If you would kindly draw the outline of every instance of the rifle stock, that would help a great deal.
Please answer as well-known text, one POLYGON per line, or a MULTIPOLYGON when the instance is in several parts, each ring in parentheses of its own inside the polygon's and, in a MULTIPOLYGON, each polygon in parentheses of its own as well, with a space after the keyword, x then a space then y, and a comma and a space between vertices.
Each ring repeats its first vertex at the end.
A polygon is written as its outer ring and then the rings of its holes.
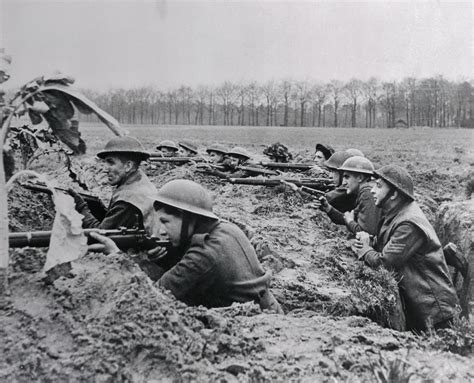
MULTIPOLYGON (((88 236, 88 244, 97 243, 93 238, 88 235, 90 232, 97 232, 113 240, 120 249, 125 250, 132 248, 145 250, 154 248, 160 246, 169 248, 171 244, 170 241, 160 239, 156 237, 152 237, 147 234, 145 230, 120 228, 120 229, 105 230, 89 229, 84 229, 84 233, 88 236)), ((52 231, 37 231, 35 232, 25 232, 9 233, 9 248, 30 247, 49 247, 51 235, 52 231)))
POLYGON ((305 186, 301 186, 299 187, 293 183, 283 180, 279 181, 285 185, 289 186, 292 190, 300 194, 300 195, 309 197, 312 199, 318 198, 324 196, 325 196, 326 193, 322 191, 318 190, 305 186))
POLYGON ((251 177, 247 178, 229 178, 229 182, 236 184, 248 185, 261 186, 273 186, 282 185, 281 181, 283 180, 301 187, 302 186, 323 191, 332 189, 333 187, 331 180, 324 178, 254 178, 251 177))
MULTIPOLYGON (((91 212, 97 220, 102 221, 106 214, 106 209, 100 198, 90 193, 82 192, 77 193, 82 197, 87 204, 91 212)), ((21 186, 27 189, 37 192, 45 193, 51 195, 51 190, 43 184, 39 183, 25 182, 20 184, 21 186)), ((68 193, 67 189, 59 187, 55 187, 56 190, 68 193)))

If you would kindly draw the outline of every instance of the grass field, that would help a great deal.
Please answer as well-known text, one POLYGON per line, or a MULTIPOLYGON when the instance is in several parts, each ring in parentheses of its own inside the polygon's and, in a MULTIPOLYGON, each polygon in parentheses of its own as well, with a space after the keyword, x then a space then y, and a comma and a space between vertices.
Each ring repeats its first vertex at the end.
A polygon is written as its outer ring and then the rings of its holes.
MULTIPOLYGON (((390 129, 312 128, 209 126, 125 126, 131 134, 141 140, 145 147, 151 151, 155 150, 156 144, 165 139, 177 140, 188 139, 197 143, 202 151, 210 143, 218 142, 230 145, 241 145, 249 147, 254 154, 261 154, 264 146, 277 142, 287 145, 291 151, 302 152, 302 151, 313 152, 315 144, 319 142, 330 144, 338 151, 352 147, 360 149, 377 164, 381 165, 389 161, 402 164, 409 163, 423 167, 434 167, 447 170, 454 166, 474 164, 474 131, 465 129, 432 129, 426 128, 390 129)), ((104 125, 84 125, 81 130, 89 149, 89 153, 93 154, 100 150, 113 135, 104 125)))

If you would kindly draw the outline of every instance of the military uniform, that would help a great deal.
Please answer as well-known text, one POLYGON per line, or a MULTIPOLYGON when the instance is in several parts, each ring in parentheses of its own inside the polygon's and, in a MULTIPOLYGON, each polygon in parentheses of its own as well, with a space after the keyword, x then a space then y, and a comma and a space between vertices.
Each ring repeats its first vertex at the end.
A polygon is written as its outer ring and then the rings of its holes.
POLYGON ((455 307, 458 302, 457 296, 451 281, 440 242, 433 228, 415 202, 403 203, 386 213, 379 232, 373 245, 373 249, 368 249, 362 257, 366 264, 372 267, 382 266, 396 273, 407 323, 407 328, 413 330, 425 330, 432 326, 442 325, 455 316, 455 307))
POLYGON ((199 227, 192 237, 190 243, 181 260, 161 277, 158 284, 169 291, 178 299, 190 305, 202 305, 208 307, 221 307, 228 306, 235 302, 242 302, 253 301, 259 304, 262 309, 270 309, 276 311, 282 311, 269 289, 271 274, 264 271, 257 257, 254 249, 245 235, 236 225, 226 222, 215 221, 210 224, 199 227))
POLYGON ((378 226, 381 216, 381 210, 375 206, 373 197, 370 191, 372 187, 372 183, 365 183, 360 186, 356 199, 354 211, 354 221, 348 224, 345 222, 343 213, 331 206, 327 214, 334 223, 341 225, 345 225, 351 233, 356 233, 361 231, 365 231, 372 235, 377 234, 378 226))
POLYGON ((137 170, 121 185, 114 190, 105 218, 99 222, 91 213, 86 203, 79 203, 76 207, 79 212, 84 215, 83 222, 83 227, 88 228, 113 229, 121 227, 146 229, 148 233, 153 234, 157 230, 158 224, 156 214, 153 208, 154 197, 157 191, 155 187, 141 170, 137 170))

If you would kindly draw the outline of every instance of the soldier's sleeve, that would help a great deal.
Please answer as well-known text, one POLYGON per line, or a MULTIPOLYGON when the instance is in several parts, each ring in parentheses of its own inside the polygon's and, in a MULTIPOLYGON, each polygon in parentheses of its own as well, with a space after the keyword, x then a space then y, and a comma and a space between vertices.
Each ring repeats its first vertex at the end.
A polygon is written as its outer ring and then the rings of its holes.
POLYGON ((361 197, 358 206, 358 210, 357 217, 354 221, 347 224, 348 229, 353 233, 356 233, 361 231, 365 231, 372 235, 376 235, 378 227, 378 221, 380 213, 375 205, 372 195, 369 193, 364 193, 361 197))
POLYGON ((328 217, 330 218, 333 223, 340 225, 345 225, 344 215, 338 210, 331 206, 328 212, 327 213, 328 217))
POLYGON ((186 252, 181 260, 177 264, 164 274, 159 281, 159 286, 169 291, 178 299, 186 302, 186 298, 193 293, 198 293, 206 290, 207 286, 214 282, 212 277, 215 264, 213 258, 200 251, 195 251, 191 249, 186 252))
POLYGON ((367 251, 363 256, 365 263, 374 268, 381 265, 388 269, 397 271, 403 268, 404 266, 416 252, 424 246, 425 242, 425 238, 422 232, 413 224, 406 222, 398 226, 395 230, 392 236, 382 250, 382 252, 378 252, 372 249, 367 251))
POLYGON ((98 227, 101 229, 116 229, 120 227, 130 228, 136 228, 143 229, 143 219, 141 211, 135 206, 127 202, 123 201, 118 201, 110 207, 105 217, 98 227))

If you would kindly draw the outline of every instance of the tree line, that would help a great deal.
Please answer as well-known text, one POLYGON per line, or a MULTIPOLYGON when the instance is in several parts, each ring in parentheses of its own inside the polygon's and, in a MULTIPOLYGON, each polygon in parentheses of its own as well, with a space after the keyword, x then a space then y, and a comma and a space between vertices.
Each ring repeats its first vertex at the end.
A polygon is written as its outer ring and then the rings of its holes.
POLYGON ((127 124, 231 125, 266 126, 349 127, 384 128, 420 126, 437 127, 465 127, 474 128, 474 81, 453 82, 438 76, 424 79, 408 78, 393 82, 383 82, 375 78, 364 81, 353 79, 345 83, 335 80, 326 83, 286 80, 261 83, 253 82, 245 84, 225 82, 219 86, 199 86, 194 88, 185 85, 175 89, 163 90, 152 86, 129 89, 114 89, 104 92, 85 90, 86 95, 121 122, 127 124))

